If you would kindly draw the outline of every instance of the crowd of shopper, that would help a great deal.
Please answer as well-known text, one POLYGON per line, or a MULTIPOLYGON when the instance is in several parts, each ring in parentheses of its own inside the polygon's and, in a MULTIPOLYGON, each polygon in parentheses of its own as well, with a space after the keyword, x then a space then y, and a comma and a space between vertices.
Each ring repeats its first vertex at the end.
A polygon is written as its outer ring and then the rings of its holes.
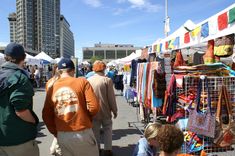
MULTIPOLYGON (((94 74, 87 79, 74 77, 75 73, 75 66, 72 60, 63 58, 54 69, 50 69, 54 76, 46 83, 46 98, 44 103, 44 107, 42 111, 42 117, 49 131, 54 137, 51 149, 51 154, 67 156, 100 156, 98 155, 112 156, 112 119, 118 117, 118 111, 114 92, 112 76, 105 76, 106 64, 101 61, 96 61, 93 66, 93 70, 94 74), (100 134, 102 126, 104 149, 102 150, 100 146, 101 139, 100 134)), ((20 44, 14 43, 10 43, 5 50, 5 55, 6 63, 2 65, 0 72, 0 95, 1 99, 0 108, 0 156, 39 156, 39 149, 35 139, 37 136, 37 125, 39 122, 37 115, 33 112, 33 100, 34 90, 29 78, 34 78, 38 81, 39 72, 37 67, 33 68, 29 68, 30 76, 25 69, 24 64, 25 54, 24 49, 20 44)), ((133 156, 176 156, 180 149, 183 143, 183 133, 175 127, 170 125, 163 125, 156 123, 152 123, 146 127, 143 138, 141 138, 133 151, 133 156)))

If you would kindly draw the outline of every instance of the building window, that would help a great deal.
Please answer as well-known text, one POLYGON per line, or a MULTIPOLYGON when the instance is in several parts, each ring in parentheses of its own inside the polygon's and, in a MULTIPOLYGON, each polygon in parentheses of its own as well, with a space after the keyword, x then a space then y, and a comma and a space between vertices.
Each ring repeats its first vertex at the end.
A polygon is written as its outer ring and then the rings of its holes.
POLYGON ((107 50, 106 53, 106 59, 115 59, 115 50, 107 50))
POLYGON ((127 54, 129 55, 134 52, 136 51, 134 50, 128 50, 127 54))
POLYGON ((104 59, 104 50, 99 50, 95 51, 95 56, 100 59, 104 59))
POLYGON ((126 51, 122 50, 118 50, 117 53, 117 58, 122 58, 126 57, 126 51))
POLYGON ((91 59, 92 56, 93 58, 93 51, 88 50, 84 50, 83 53, 83 58, 86 59, 91 59))

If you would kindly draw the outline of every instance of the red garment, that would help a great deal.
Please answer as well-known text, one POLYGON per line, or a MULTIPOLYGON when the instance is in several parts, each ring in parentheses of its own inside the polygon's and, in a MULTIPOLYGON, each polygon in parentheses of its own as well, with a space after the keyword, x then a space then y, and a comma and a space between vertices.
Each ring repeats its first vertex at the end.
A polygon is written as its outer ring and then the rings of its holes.
POLYGON ((149 73, 151 73, 151 63, 149 63, 147 64, 146 75, 146 84, 145 91, 144 96, 145 94, 144 103, 147 108, 151 108, 151 104, 148 103, 148 91, 149 87, 150 87, 152 86, 148 84, 152 81, 151 80, 150 77, 153 76, 149 73))
POLYGON ((176 58, 174 64, 173 68, 174 66, 174 68, 180 66, 184 66, 185 64, 185 62, 182 55, 181 50, 178 50, 176 53, 176 58))
POLYGON ((220 31, 228 27, 228 19, 227 12, 224 13, 218 16, 218 28, 220 31))
POLYGON ((186 34, 185 32, 184 39, 184 43, 189 43, 190 41, 190 35, 188 31, 186 34))

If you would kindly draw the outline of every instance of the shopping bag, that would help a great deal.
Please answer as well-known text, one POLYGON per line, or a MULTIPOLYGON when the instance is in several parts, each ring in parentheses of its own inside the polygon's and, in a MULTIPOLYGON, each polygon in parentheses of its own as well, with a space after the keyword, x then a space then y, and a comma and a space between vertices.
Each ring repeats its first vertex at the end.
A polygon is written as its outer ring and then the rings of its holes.
POLYGON ((211 99, 208 85, 208 81, 206 77, 205 79, 207 94, 207 107, 206 112, 204 112, 200 111, 201 96, 202 84, 202 79, 199 80, 198 89, 197 91, 196 106, 193 110, 191 108, 189 111, 189 117, 188 122, 187 129, 198 134, 209 137, 214 138, 215 132, 215 116, 211 111, 211 99))
POLYGON ((217 145, 221 147, 226 147, 231 145, 235 143, 234 141, 235 139, 235 122, 233 118, 232 110, 232 106, 230 102, 228 93, 226 87, 223 85, 219 95, 219 99, 217 107, 216 116, 216 128, 214 142, 217 145), (227 110, 229 119, 228 124, 224 124, 222 120, 222 100, 224 100, 226 109, 227 110))
POLYGON ((234 34, 229 35, 225 36, 215 39, 214 55, 216 56, 223 57, 227 57, 232 55, 233 54, 234 40, 234 34))

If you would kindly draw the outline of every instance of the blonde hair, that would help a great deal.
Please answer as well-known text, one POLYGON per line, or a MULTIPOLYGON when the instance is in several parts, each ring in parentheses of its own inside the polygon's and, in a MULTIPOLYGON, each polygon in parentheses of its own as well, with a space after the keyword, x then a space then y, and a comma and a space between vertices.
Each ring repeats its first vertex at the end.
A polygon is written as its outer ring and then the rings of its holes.
POLYGON ((53 88, 54 83, 58 80, 59 80, 60 77, 62 72, 60 70, 59 71, 57 67, 54 72, 54 75, 52 79, 49 83, 47 88, 50 89, 52 86, 53 88))
POLYGON ((146 127, 144 133, 144 137, 149 141, 151 139, 156 138, 160 127, 161 127, 161 124, 159 123, 149 123, 146 127))

